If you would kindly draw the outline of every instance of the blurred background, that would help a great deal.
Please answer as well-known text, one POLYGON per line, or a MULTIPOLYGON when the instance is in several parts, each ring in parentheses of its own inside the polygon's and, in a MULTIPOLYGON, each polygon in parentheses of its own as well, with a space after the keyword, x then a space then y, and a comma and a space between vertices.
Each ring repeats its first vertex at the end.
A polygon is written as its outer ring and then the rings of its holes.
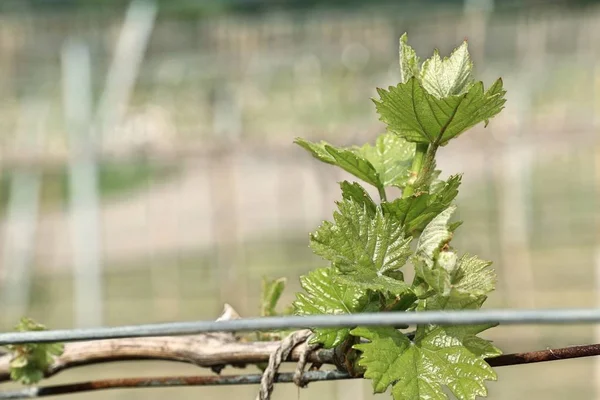
MULTIPOLYGON (((446 55, 467 37, 477 77, 489 85, 501 75, 508 91, 506 109, 486 127, 479 126, 439 152, 443 176, 464 172, 457 216, 465 222, 454 239, 457 248, 493 261, 499 276, 498 288, 485 305, 490 308, 600 307, 600 225, 598 204, 600 180, 600 1, 481 0, 396 1, 310 0, 162 0, 155 3, 100 0, 1 0, 0 9, 0 329, 7 331, 25 314, 53 328, 215 319, 227 301, 243 316, 258 316, 261 277, 286 277, 289 284, 281 302, 288 305, 299 288, 298 276, 324 264, 308 249, 308 233, 330 217, 340 190, 336 183, 350 176, 315 160, 291 142, 297 136, 344 145, 370 143, 383 129, 371 101, 376 89, 399 82, 398 39, 404 31, 420 57, 429 57, 435 47, 446 55)), ((600 399, 600 363, 592 358, 532 365, 498 368, 499 382, 489 384, 491 399, 600 399)), ((591 326, 549 327, 498 327, 485 334, 507 353, 600 342, 600 332, 591 326)), ((156 362, 128 362, 65 372, 47 383, 121 376, 210 373, 190 366, 156 362)), ((158 398, 255 398, 257 387, 115 390, 76 396, 85 399, 158 398)), ((369 382, 356 381, 314 384, 304 391, 288 385, 276 387, 274 399, 301 398, 360 400, 372 398, 369 382)))

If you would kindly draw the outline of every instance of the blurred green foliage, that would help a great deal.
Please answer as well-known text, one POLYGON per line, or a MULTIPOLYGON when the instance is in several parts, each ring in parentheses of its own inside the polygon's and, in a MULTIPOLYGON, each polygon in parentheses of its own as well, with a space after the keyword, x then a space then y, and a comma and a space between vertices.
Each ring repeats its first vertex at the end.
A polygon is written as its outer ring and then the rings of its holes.
MULTIPOLYGON (((28 344, 8 345, 7 348, 12 352, 12 358, 10 362, 10 375, 12 380, 27 385, 35 384, 43 378, 45 373, 54 360, 54 356, 59 356, 63 353, 64 347, 62 343, 32 343, 28 344)), ((22 318, 15 328, 17 332, 38 331, 46 330, 45 326, 36 322, 29 318, 22 318)))

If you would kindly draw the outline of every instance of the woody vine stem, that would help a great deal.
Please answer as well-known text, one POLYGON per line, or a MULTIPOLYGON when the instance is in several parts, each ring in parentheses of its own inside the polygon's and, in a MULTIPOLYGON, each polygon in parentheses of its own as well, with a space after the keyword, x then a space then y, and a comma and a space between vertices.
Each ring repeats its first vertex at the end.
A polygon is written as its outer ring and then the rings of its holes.
MULTIPOLYGON (((252 364, 266 361, 280 342, 232 342, 232 337, 222 337, 216 342, 208 335, 197 335, 192 338, 180 337, 117 339, 66 344, 64 353, 56 358, 44 374, 47 378, 69 369, 111 362, 119 362, 134 359, 152 359, 166 361, 191 363, 198 366, 219 370, 226 365, 252 364), (186 349, 188 354, 182 353, 181 349, 186 349)), ((57 385, 33 386, 23 389, 0 391, 0 399, 14 399, 52 396, 111 389, 221 385, 251 384, 260 382, 260 375, 169 376, 107 379, 57 385)), ((487 360, 494 367, 553 361, 600 355, 600 344, 594 344, 522 353, 508 354, 487 360)), ((310 371, 304 374, 303 381, 310 382, 358 378, 340 371, 310 371)), ((328 350, 318 350, 310 355, 310 361, 336 365, 334 352, 328 350)), ((10 355, 0 356, 0 382, 6 382, 9 378, 9 369, 10 355)), ((279 373, 276 379, 277 383, 292 382, 292 374, 279 373)), ((301 345, 292 352, 287 361, 296 362, 303 350, 301 345)))

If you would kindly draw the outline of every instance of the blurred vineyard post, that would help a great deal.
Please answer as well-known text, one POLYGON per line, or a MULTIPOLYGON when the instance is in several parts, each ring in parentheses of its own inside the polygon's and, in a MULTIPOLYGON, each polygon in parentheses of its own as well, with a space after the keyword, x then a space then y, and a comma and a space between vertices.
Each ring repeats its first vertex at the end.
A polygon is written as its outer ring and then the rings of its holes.
POLYGON ((75 39, 66 41, 62 49, 64 111, 70 149, 69 168, 69 188, 70 222, 73 258, 74 294, 74 325, 81 328, 102 326, 103 316, 103 286, 101 246, 101 223, 99 206, 98 171, 97 157, 94 153, 96 138, 91 126, 91 66, 88 46, 75 39))
MULTIPOLYGON (((11 196, 7 206, 6 232, 2 246, 2 264, 4 268, 0 270, 2 279, 0 304, 5 304, 0 323, 7 324, 15 321, 26 313, 28 300, 31 292, 31 283, 37 233, 41 179, 41 175, 39 171, 23 168, 13 172, 10 184, 11 196)), ((47 133, 44 126, 48 111, 47 105, 33 99, 27 98, 23 103, 20 113, 19 123, 15 135, 15 150, 23 154, 36 155, 40 154, 44 146, 45 137, 47 133)))

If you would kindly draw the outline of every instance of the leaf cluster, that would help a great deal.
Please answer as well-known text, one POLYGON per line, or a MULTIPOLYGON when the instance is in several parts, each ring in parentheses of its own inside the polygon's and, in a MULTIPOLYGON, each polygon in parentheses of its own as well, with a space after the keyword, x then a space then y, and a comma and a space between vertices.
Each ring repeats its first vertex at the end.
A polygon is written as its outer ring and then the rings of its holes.
MULTIPOLYGON (((325 142, 315 143, 298 138, 295 142, 323 162, 339 167, 378 190, 381 202, 376 202, 359 182, 341 181, 341 199, 331 221, 324 221, 310 237, 310 248, 327 262, 329 266, 317 269, 300 278, 303 292, 297 294, 294 308, 296 315, 330 314, 334 315, 367 312, 402 312, 420 310, 479 309, 494 288, 496 277, 488 262, 467 254, 460 256, 450 244, 459 222, 450 222, 456 207, 452 204, 458 193, 462 176, 454 175, 442 181, 435 164, 436 151, 478 123, 487 122, 503 109, 505 93, 500 78, 487 90, 472 78, 472 66, 466 41, 447 58, 441 58, 437 51, 421 65, 405 34, 400 40, 400 83, 387 89, 378 89, 379 99, 374 100, 377 111, 388 130, 377 138, 374 145, 337 147, 325 142), (386 190, 389 186, 401 189, 402 197, 388 201, 386 190), (410 282, 405 280, 403 271, 408 264, 414 269, 414 279, 410 282)), ((391 385, 394 399, 446 399, 444 385, 459 399, 470 399, 487 394, 484 381, 496 379, 496 375, 484 359, 501 354, 497 348, 477 335, 492 326, 484 325, 462 327, 452 326, 420 325, 409 336, 401 327, 365 327, 314 329, 314 341, 328 348, 336 347, 348 340, 355 340, 354 351, 359 353, 358 366, 365 368, 365 377, 371 379, 375 393, 385 392, 391 385)))
MULTIPOLYGON (((33 343, 29 344, 8 345, 7 348, 12 354, 12 358, 9 365, 11 379, 26 385, 34 384, 38 382, 43 378, 45 373, 56 357, 63 353, 64 347, 62 343, 33 343)), ((40 324, 29 318, 22 318, 18 325, 14 329, 20 332, 29 331, 37 331, 46 330, 45 326, 40 324)))

